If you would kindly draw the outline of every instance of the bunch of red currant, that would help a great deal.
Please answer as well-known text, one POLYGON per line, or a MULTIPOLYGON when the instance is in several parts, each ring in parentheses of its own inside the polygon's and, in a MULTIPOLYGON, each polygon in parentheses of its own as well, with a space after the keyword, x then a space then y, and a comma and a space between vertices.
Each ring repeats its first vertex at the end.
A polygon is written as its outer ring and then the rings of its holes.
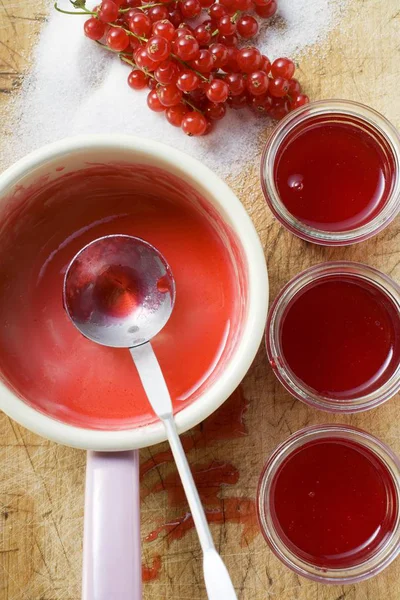
POLYGON ((308 96, 302 94, 299 82, 293 78, 296 66, 289 58, 278 58, 272 63, 254 46, 238 47, 240 39, 249 40, 258 33, 258 21, 246 11, 253 10, 260 18, 270 18, 277 10, 277 0, 161 0, 155 3, 148 3, 144 0, 104 0, 90 12, 86 7, 85 0, 70 0, 75 9, 82 9, 78 14, 91 15, 84 25, 85 35, 118 54, 123 61, 133 67, 127 79, 129 86, 137 90, 149 87, 147 102, 150 110, 164 112, 169 123, 182 129, 188 136, 199 136, 210 132, 212 123, 225 117, 227 105, 237 110, 249 106, 258 113, 264 113, 279 120, 290 111, 309 102, 308 96), (201 20, 202 12, 207 10, 207 19, 201 20), (192 19, 193 25, 187 24, 192 19))

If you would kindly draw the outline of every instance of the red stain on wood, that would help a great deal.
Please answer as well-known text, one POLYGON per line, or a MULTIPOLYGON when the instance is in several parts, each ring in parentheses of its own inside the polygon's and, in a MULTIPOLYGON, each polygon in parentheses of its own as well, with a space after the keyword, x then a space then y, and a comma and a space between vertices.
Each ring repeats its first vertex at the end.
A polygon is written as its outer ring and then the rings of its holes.
MULTIPOLYGON (((180 437, 186 453, 195 448, 199 448, 208 447, 215 444, 219 441, 230 440, 239 438, 248 434, 246 426, 244 422, 244 415, 248 407, 248 403, 243 394, 241 387, 238 387, 233 393, 227 401, 216 411, 202 423, 198 426, 180 437)), ((141 465, 141 477, 143 477, 150 471, 160 465, 169 462, 173 462, 173 458, 170 450, 158 452, 147 461, 141 465)))
POLYGON ((162 565, 161 555, 155 555, 152 560, 152 565, 150 566, 142 564, 142 578, 143 582, 149 582, 154 580, 158 578, 162 565))
MULTIPOLYGON (((205 505, 212 504, 218 504, 220 501, 218 497, 222 485, 232 485, 238 482, 239 478, 239 472, 232 464, 213 461, 211 463, 199 465, 193 465, 191 469, 201 499, 205 505)), ((173 507, 179 507, 186 504, 186 497, 177 471, 173 471, 159 482, 149 489, 145 491, 145 496, 155 493, 166 491, 168 495, 168 504, 173 507)))
MULTIPOLYGON (((237 498, 233 497, 224 499, 219 501, 219 505, 214 508, 206 508, 205 510, 208 522, 222 525, 228 522, 243 525, 240 542, 242 547, 246 547, 256 536, 259 530, 254 500, 246 498, 237 498)), ((186 513, 169 522, 158 527, 149 534, 145 539, 146 542, 156 541, 162 532, 165 532, 168 545, 173 541, 182 539, 187 532, 194 528, 193 520, 190 513, 186 513)))
MULTIPOLYGON (((193 474, 209 523, 224 525, 226 522, 239 524, 241 528, 241 545, 246 546, 255 538, 259 530, 254 500, 246 497, 220 497, 223 486, 235 485, 239 479, 239 470, 233 463, 214 461, 191 466, 193 474)), ((193 449, 208 447, 225 440, 232 440, 247 435, 247 429, 244 423, 244 415, 247 409, 248 404, 240 386, 224 404, 224 405, 200 425, 180 437, 186 453, 193 449)), ((142 498, 151 494, 166 493, 170 507, 188 509, 186 498, 177 472, 175 469, 151 487, 143 488, 142 498)), ((194 526, 191 514, 187 511, 165 523, 161 523, 145 538, 145 542, 151 542, 159 538, 164 533, 168 544, 175 540, 181 540, 194 526)), ((164 463, 173 463, 173 458, 169 448, 154 455, 141 466, 141 477, 143 478, 151 471, 164 463)), ((151 580, 158 576, 159 569, 151 580)))

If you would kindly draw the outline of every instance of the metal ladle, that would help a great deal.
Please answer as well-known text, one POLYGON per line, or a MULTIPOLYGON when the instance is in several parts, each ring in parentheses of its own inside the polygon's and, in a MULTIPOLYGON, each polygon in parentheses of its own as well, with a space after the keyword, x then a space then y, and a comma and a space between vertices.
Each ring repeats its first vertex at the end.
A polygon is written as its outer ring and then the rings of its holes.
POLYGON ((150 244, 138 238, 125 235, 110 235, 98 239, 85 246, 72 260, 65 275, 63 292, 65 309, 74 326, 87 338, 102 345, 129 349, 151 406, 163 423, 186 495, 203 553, 203 569, 208 598, 212 600, 233 600, 237 597, 227 570, 215 547, 200 498, 176 428, 170 395, 161 369, 150 342, 152 338, 160 332, 167 322, 172 312, 175 299, 175 283, 170 267, 160 252, 150 244))

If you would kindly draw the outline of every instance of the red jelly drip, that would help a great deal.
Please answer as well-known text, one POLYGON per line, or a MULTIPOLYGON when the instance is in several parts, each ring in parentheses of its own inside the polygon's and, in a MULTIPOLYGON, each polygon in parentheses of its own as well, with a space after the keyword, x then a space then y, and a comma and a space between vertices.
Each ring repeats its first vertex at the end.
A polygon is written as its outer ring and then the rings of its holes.
POLYGON ((394 304, 387 295, 376 286, 362 279, 351 276, 341 276, 341 278, 333 277, 309 285, 295 296, 283 317, 281 340, 283 358, 293 373, 305 384, 323 396, 345 400, 363 396, 376 390, 384 384, 396 370, 400 357, 400 321, 398 312, 394 304))
POLYGON ((393 156, 378 133, 344 118, 327 122, 325 116, 325 120, 316 118, 301 125, 291 132, 277 153, 275 172, 275 181, 280 198, 287 209, 295 218, 312 227, 327 231, 344 231, 359 227, 369 222, 381 211, 389 196, 394 175, 395 165, 393 156))
POLYGON ((355 442, 337 438, 331 438, 308 443, 288 456, 279 469, 274 479, 271 491, 272 510, 277 521, 278 533, 291 552, 317 566, 328 568, 347 568, 363 562, 377 552, 393 530, 397 518, 398 502, 392 477, 387 467, 371 450, 355 442))

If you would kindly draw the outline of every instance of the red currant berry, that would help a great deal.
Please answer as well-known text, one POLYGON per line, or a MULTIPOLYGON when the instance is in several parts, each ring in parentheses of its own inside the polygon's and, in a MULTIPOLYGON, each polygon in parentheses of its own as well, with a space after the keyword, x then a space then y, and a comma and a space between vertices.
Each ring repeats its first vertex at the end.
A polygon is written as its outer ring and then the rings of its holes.
POLYGON ((287 95, 289 91, 289 81, 282 77, 276 77, 278 78, 270 79, 269 90, 270 95, 276 98, 281 98, 287 95))
POLYGON ((262 94, 264 95, 254 96, 252 99, 251 106, 256 112, 260 114, 264 114, 269 111, 272 105, 272 98, 267 94, 262 94))
POLYGON ((169 10, 173 10, 178 9, 180 10, 180 0, 173 0, 169 5, 169 10))
POLYGON ((157 69, 159 63, 152 60, 149 56, 145 48, 140 48, 135 51, 134 58, 135 62, 140 69, 146 69, 149 71, 153 71, 157 69))
POLYGON ((143 43, 137 38, 132 36, 131 36, 129 38, 129 43, 131 50, 135 51, 136 50, 141 47, 143 43))
POLYGON ((102 22, 96 18, 93 17, 85 21, 84 26, 84 32, 87 37, 92 40, 97 41, 103 37, 105 33, 106 27, 105 23, 102 22))
POLYGON ((292 78, 289 82, 289 90, 288 94, 293 98, 301 93, 301 86, 298 80, 294 78, 292 78))
POLYGON ((111 23, 115 21, 118 17, 119 13, 119 9, 116 3, 111 0, 103 0, 100 6, 98 13, 98 17, 100 21, 107 23, 111 23))
POLYGON ((170 54, 171 48, 169 42, 164 38, 160 36, 152 36, 148 41, 146 45, 146 50, 149 56, 152 60, 160 62, 166 60, 170 54))
POLYGON ((158 83, 155 79, 151 78, 149 78, 147 82, 147 87, 151 90, 155 90, 158 84, 158 83))
POLYGON ((209 15, 212 20, 218 22, 221 17, 227 14, 227 10, 226 9, 222 4, 217 3, 210 5, 209 11, 209 15))
POLYGON ((228 58, 223 68, 224 71, 228 73, 235 73, 240 71, 240 69, 237 60, 239 50, 235 47, 229 47, 227 48, 228 52, 228 58))
POLYGON ((295 70, 295 65, 292 60, 283 57, 277 59, 272 63, 271 70, 272 77, 275 78, 282 77, 286 79, 290 79, 293 77, 295 70))
POLYGON ((124 15, 119 15, 119 17, 115 20, 113 24, 116 25, 120 25, 118 26, 124 27, 125 25, 125 19, 124 15))
POLYGON ((140 37, 148 37, 151 31, 152 23, 149 17, 142 12, 134 15, 132 19, 130 19, 129 24, 129 28, 131 32, 140 37))
POLYGON ((248 75, 247 80, 247 90, 254 96, 262 95, 266 93, 268 89, 269 83, 269 79, 267 74, 263 71, 256 71, 248 75))
POLYGON ((173 83, 176 83, 179 75, 179 70, 178 66, 173 60, 167 59, 159 64, 157 68, 154 73, 156 80, 161 84, 165 85, 173 83))
POLYGON ((249 47, 241 49, 238 53, 237 58, 238 65, 241 71, 245 73, 250 73, 259 70, 262 63, 262 57, 258 49, 254 47, 249 47))
POLYGON ((224 45, 220 43, 214 43, 209 46, 209 51, 211 52, 214 62, 214 69, 219 69, 223 67, 227 63, 229 56, 228 52, 228 48, 224 45))
POLYGON ((137 7, 141 5, 141 0, 125 0, 124 3, 125 7, 128 8, 133 8, 137 7))
POLYGON ((214 126, 213 122, 207 119, 207 122, 206 129, 203 135, 207 135, 213 130, 214 126))
POLYGON ((174 38, 175 39, 182 36, 187 35, 194 36, 194 31, 190 25, 189 25, 184 22, 182 22, 176 30, 174 38))
POLYGON ((229 92, 229 88, 228 84, 223 80, 219 79, 215 79, 210 83, 208 84, 206 90, 206 94, 209 100, 214 103, 223 103, 227 100, 229 92))
POLYGON ((214 0, 199 0, 202 8, 204 9, 207 8, 211 7, 212 3, 213 5, 214 0))
POLYGON ((131 71, 128 77, 128 84, 132 89, 139 90, 144 88, 147 84, 147 79, 148 79, 146 75, 143 71, 139 70, 134 70, 132 71, 131 71))
POLYGON ((277 11, 277 4, 276 0, 271 0, 268 4, 264 5, 257 4, 256 0, 253 1, 256 3, 255 11, 257 15, 263 18, 269 18, 273 16, 277 11))
POLYGON ((194 69, 202 73, 210 73, 214 65, 213 57, 210 51, 206 49, 201 49, 198 54, 198 57, 192 62, 194 69))
POLYGON ((184 18, 189 19, 197 18, 200 15, 202 8, 199 0, 184 0, 181 3, 181 12, 184 18))
POLYGON ((264 55, 262 55, 262 59, 260 67, 260 70, 264 71, 265 73, 269 74, 271 67, 271 63, 269 59, 264 55))
POLYGON ((199 44, 203 46, 207 46, 210 42, 212 38, 212 32, 210 26, 206 24, 202 23, 196 27, 194 31, 194 35, 196 38, 199 44))
POLYGON ((229 94, 232 96, 237 96, 241 94, 245 91, 246 87, 246 81, 243 75, 239 73, 228 73, 223 80, 228 84, 229 88, 229 94))
POLYGON ((107 33, 106 42, 108 47, 118 52, 122 52, 129 44, 129 37, 127 33, 123 29, 119 28, 111 27, 107 33))
POLYGON ((237 32, 242 38, 246 39, 250 39, 257 35, 259 28, 258 23, 255 18, 250 15, 242 15, 237 22, 237 32))
POLYGON ((206 107, 205 112, 206 117, 211 120, 219 120, 221 119, 225 116, 226 112, 226 108, 225 103, 217 103, 209 102, 206 107))
POLYGON ((236 31, 236 24, 234 23, 229 15, 224 15, 219 19, 218 24, 218 29, 221 35, 225 35, 228 36, 233 35, 236 31))
POLYGON ((230 96, 228 99, 228 104, 234 109, 241 109, 246 107, 248 102, 246 91, 241 94, 236 96, 230 96))
POLYGON ((168 108, 165 113, 167 119, 170 124, 176 127, 181 127, 182 122, 183 118, 189 111, 186 105, 181 103, 174 106, 168 108))
POLYGON ((203 111, 208 102, 208 100, 205 94, 204 89, 203 91, 200 87, 195 90, 189 94, 189 98, 192 104, 194 104, 198 109, 203 111))
POLYGON ((165 20, 169 18, 169 13, 167 8, 163 4, 162 6, 158 5, 155 5, 150 8, 149 9, 147 13, 152 23, 154 23, 161 20, 165 20))
POLYGON ((197 111, 193 111, 186 114, 183 118, 181 127, 184 133, 189 136, 199 136, 203 135, 206 131, 207 127, 207 120, 204 115, 197 111))
POLYGON ((170 10, 168 19, 169 19, 174 26, 177 27, 182 23, 183 19, 181 12, 179 8, 175 8, 175 9, 170 10))
POLYGON ((273 119, 280 120, 289 113, 290 109, 290 104, 287 98, 273 98, 271 107, 268 111, 268 113, 273 119))
POLYGON ((245 11, 249 11, 254 9, 254 5, 253 0, 236 0, 235 2, 235 6, 236 10, 245 11))
POLYGON ((192 70, 185 70, 179 75, 176 86, 183 92, 188 93, 193 91, 198 88, 200 80, 197 74, 192 70))
POLYGON ((167 19, 155 22, 152 27, 152 32, 154 36, 159 36, 164 38, 170 42, 174 39, 175 33, 175 28, 173 24, 167 19))
POLYGON ((197 41, 194 36, 188 35, 181 35, 174 40, 173 44, 173 48, 176 55, 182 60, 186 61, 190 61, 196 59, 199 55, 199 45, 197 41))
POLYGON ((130 8, 128 12, 124 14, 124 20, 128 25, 131 18, 132 19, 133 18, 135 14, 139 14, 143 11, 141 11, 137 8, 130 8))
POLYGON ((205 95, 209 85, 212 80, 211 78, 210 81, 208 81, 200 80, 199 84, 198 89, 202 90, 205 95))
POLYGON ((164 111, 166 107, 160 102, 156 89, 152 89, 154 90, 150 91, 147 97, 147 102, 148 106, 152 111, 157 112, 162 112, 164 111))
POLYGON ((238 44, 238 36, 235 34, 227 36, 225 35, 220 34, 217 39, 219 44, 220 43, 228 47, 236 47, 238 44))
POLYGON ((308 96, 304 94, 297 94, 299 95, 293 97, 291 101, 291 108, 294 109, 298 108, 305 105, 309 103, 310 101, 308 96))
POLYGON ((159 86, 157 89, 157 93, 160 101, 163 106, 167 107, 174 106, 180 103, 182 99, 182 94, 181 90, 179 90, 175 84, 170 84, 163 86, 159 86))
POLYGON ((235 7, 235 0, 219 0, 220 3, 224 6, 229 9, 234 9, 235 7))

